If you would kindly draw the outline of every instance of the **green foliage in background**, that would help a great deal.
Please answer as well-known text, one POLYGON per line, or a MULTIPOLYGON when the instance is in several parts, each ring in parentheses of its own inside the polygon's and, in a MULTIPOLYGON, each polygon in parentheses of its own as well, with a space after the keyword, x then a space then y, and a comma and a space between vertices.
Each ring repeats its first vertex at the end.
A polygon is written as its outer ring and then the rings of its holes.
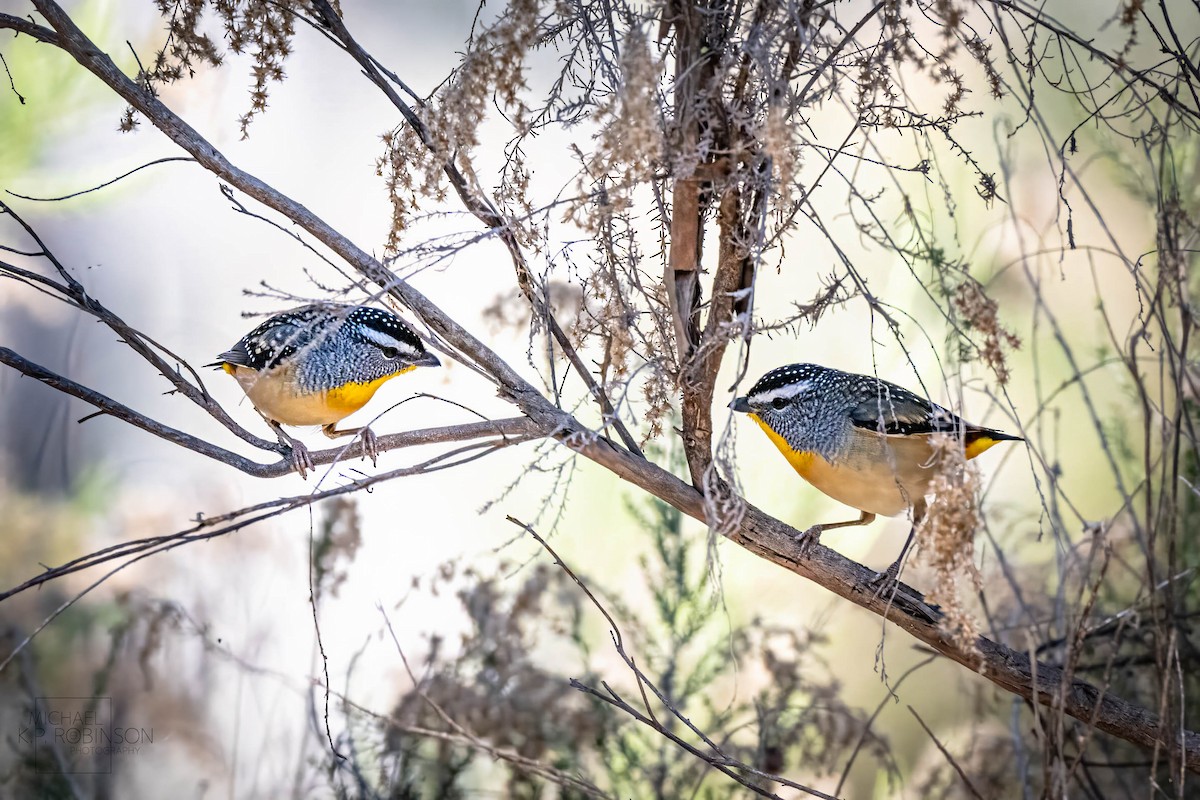
MULTIPOLYGON (((605 694, 610 689, 645 715, 641 692, 632 674, 614 653, 614 638, 603 615, 563 570, 545 562, 525 567, 526 578, 510 593, 510 567, 502 565, 493 576, 447 567, 434 584, 467 578, 457 596, 470 625, 457 644, 430 634, 427 658, 417 667, 418 685, 404 693, 374 735, 353 723, 338 749, 356 753, 350 762, 329 761, 330 776, 341 797, 465 798, 486 786, 512 798, 581 798, 589 795, 578 787, 548 787, 548 781, 474 747, 426 736, 421 731, 455 732, 448 718, 492 747, 533 759, 588 782, 614 797, 743 797, 747 790, 626 713, 572 687, 572 680, 605 694)), ((652 603, 626 604, 580 566, 568 564, 617 623, 625 650, 669 703, 731 757, 765 773, 838 774, 856 749, 861 764, 873 765, 890 783, 897 773, 886 742, 868 730, 866 715, 842 702, 840 684, 821 655, 820 636, 756 621, 733 628, 712 586, 704 537, 685 535, 683 515, 660 500, 645 499, 630 504, 633 520, 652 545, 639 561, 640 581, 652 595, 652 603)), ((708 747, 646 689, 655 720, 662 728, 705 751, 708 747)), ((767 786, 772 782, 747 775, 745 779, 767 786)))
MULTIPOLYGON (((0 43, 0 55, 5 60, 0 66, 0 173, 0 188, 17 191, 18 187, 39 186, 38 195, 54 194, 55 179, 42 178, 42 167, 52 162, 54 142, 77 131, 86 110, 104 104, 113 105, 111 92, 92 76, 79 69, 77 64, 61 53, 26 36, 6 36, 0 43)), ((71 9, 73 17, 82 28, 100 37, 112 23, 113 15, 103 0, 88 0, 71 9)), ((71 192, 82 187, 62 187, 71 192)), ((113 125, 118 123, 114 114, 113 125)))

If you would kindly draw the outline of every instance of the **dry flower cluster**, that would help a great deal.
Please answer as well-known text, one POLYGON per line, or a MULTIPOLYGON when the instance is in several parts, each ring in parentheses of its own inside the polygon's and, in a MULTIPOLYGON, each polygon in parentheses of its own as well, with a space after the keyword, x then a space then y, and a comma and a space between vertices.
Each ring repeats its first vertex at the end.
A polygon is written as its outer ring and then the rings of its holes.
MULTIPOLYGON (((418 99, 417 111, 424 129, 404 124, 382 136, 386 152, 376 162, 376 173, 385 179, 393 214, 385 245, 385 254, 394 255, 400 251, 403 234, 411 225, 413 213, 420 208, 420 197, 439 204, 446 196, 445 165, 454 164, 474 193, 483 191, 474 172, 472 155, 479 143, 480 129, 493 103, 503 110, 519 137, 529 130, 529 110, 524 101, 525 63, 531 44, 539 40, 539 0, 515 0, 506 7, 496 21, 472 39, 462 62, 429 102, 418 99)), ((507 173, 507 180, 527 181, 528 175, 520 168, 507 173)), ((509 198, 522 197, 518 187, 506 190, 509 198)))
MULTIPOLYGON (((167 39, 155 55, 152 68, 139 70, 137 81, 153 91, 156 85, 168 84, 193 75, 200 65, 219 67, 225 56, 206 28, 205 13, 211 9, 217 26, 224 32, 229 50, 238 54, 250 52, 253 62, 251 69, 253 82, 250 94, 251 108, 238 119, 242 135, 246 139, 252 120, 268 108, 269 84, 282 82, 285 76, 284 64, 291 53, 298 13, 319 15, 307 0, 288 0, 284 3, 267 0, 154 0, 159 12, 167 22, 167 39)), ((122 117, 121 130, 130 131, 137 125, 135 110, 129 106, 122 117)), ((340 14, 340 0, 332 0, 332 7, 340 14)))
POLYGON ((953 307, 967 329, 982 337, 982 342, 975 345, 980 358, 992 371, 999 385, 1007 385, 1010 375, 1006 352, 1020 348, 1021 342, 1019 337, 1000 323, 998 315, 999 303, 987 296, 979 282, 967 276, 955 291, 952 300, 953 307))
POLYGON ((965 603, 965 598, 978 592, 981 587, 981 577, 975 562, 975 539, 980 523, 978 502, 979 488, 978 467, 965 458, 962 437, 952 434, 934 434, 930 438, 933 449, 930 467, 935 473, 930 486, 933 496, 917 529, 917 548, 933 575, 933 586, 927 593, 929 600, 939 606, 944 615, 941 624, 966 650, 974 649, 980 632, 978 624, 965 603))

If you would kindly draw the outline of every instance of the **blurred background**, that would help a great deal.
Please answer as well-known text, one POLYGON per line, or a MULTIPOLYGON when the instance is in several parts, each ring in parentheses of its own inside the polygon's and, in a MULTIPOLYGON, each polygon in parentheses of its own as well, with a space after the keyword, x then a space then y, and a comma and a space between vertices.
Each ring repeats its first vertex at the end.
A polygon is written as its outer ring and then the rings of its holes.
MULTIPOLYGON (((548 763, 623 797, 741 796, 744 790, 567 683, 570 678, 637 691, 613 648, 606 619, 507 514, 533 525, 615 616, 638 663, 659 679, 678 682, 693 719, 769 770, 842 797, 961 796, 962 786, 919 720, 996 796, 1040 773, 1039 752, 1020 752, 1034 727, 1025 705, 829 592, 710 535, 592 464, 538 443, 509 448, 449 471, 398 480, 125 567, 98 585, 18 649, 58 607, 104 575, 94 569, 0 602, 0 660, 20 650, 4 670, 2 772, 11 787, 34 787, 48 797, 585 796, 491 758, 445 722, 447 715, 491 745, 548 763), (139 750, 113 754, 113 773, 65 784, 11 738, 30 697, 110 696, 118 724, 143 731, 139 750), (441 741, 413 731, 451 731, 441 741)), ((863 302, 836 303, 818 319, 755 338, 746 382, 781 364, 810 361, 878 376, 919 391, 976 422, 1027 436, 1031 444, 999 447, 980 458, 983 520, 975 551, 988 609, 968 591, 986 634, 1001 638, 1076 584, 1075 564, 1101 524, 1118 543, 1130 529, 1108 525, 1125 507, 1119 485, 1137 486, 1147 444, 1134 385, 1117 355, 1145 313, 1126 262, 1156 247, 1156 178, 1145 150, 1104 130, 1079 129, 1075 164, 1089 194, 1059 184, 1061 166, 1013 97, 987 98, 977 70, 976 116, 958 121, 953 136, 998 180, 1000 200, 985 201, 976 191, 977 173, 951 157, 936 166, 950 193, 921 173, 891 173, 861 161, 844 174, 863 194, 882 193, 874 212, 899 235, 931 229, 946 258, 965 262, 1021 345, 1007 353, 1009 383, 958 354, 930 277, 877 246, 846 202, 845 185, 827 178, 813 200, 872 293, 896 310, 903 347, 863 302), (904 209, 899 192, 927 200, 925 208, 904 209), (1070 249, 1064 200, 1075 207, 1070 249)), ((283 232, 236 211, 212 175, 192 163, 153 165, 105 189, 54 203, 4 196, 97 299, 194 365, 205 364, 267 315, 340 281, 335 271, 283 232)), ((274 480, 254 479, 101 415, 78 424, 92 409, 6 368, 0 375, 0 591, 86 552, 187 527, 192 518, 339 485, 371 466, 360 460, 274 480)), ((382 255, 393 213, 376 164, 398 119, 392 106, 321 36, 299 25, 284 80, 241 138, 252 64, 244 54, 161 90, 161 98, 236 164, 294 198, 367 250, 382 255)), ((123 103, 61 52, 23 36, 0 43, 16 91, 0 90, 0 190, 47 199, 89 188, 178 149, 149 124, 119 132, 123 103)), ((0 281, 0 344, 167 424, 258 459, 262 457, 180 398, 106 329, 16 281, 0 281)), ((511 264, 500 242, 483 238, 437 264, 401 256, 394 269, 541 386, 545 362, 525 317, 497 314, 517 297, 511 264)), ((459 60, 473 26, 501 11, 458 0, 345 1, 346 21, 365 46, 419 94, 431 94, 459 60)), ((361 415, 379 434, 514 414, 484 378, 452 362, 387 383, 361 415)), ((765 436, 723 410, 732 392, 715 402, 746 499, 800 529, 848 512, 793 476, 765 436)), ((843 273, 841 255, 809 225, 800 225, 760 276, 755 315, 782 320, 843 273)), ((165 24, 152 5, 92 0, 67 5, 76 21, 129 74, 162 44, 165 24)), ((583 123, 540 136, 529 194, 548 203, 578 168, 571 146, 589 150, 597 130, 583 123)), ((881 519, 870 527, 828 532, 823 543, 877 570, 892 562, 909 528, 906 519, 881 519)), ((477 229, 451 199, 424 207, 415 235, 431 239, 477 229)), ((483 126, 476 164, 481 187, 498 185, 508 128, 494 120, 483 126)), ((232 379, 214 371, 204 384, 246 428, 271 437, 232 379)), ((812 135, 835 146, 846 136, 849 110, 831 104, 812 109, 812 135)), ((897 165, 939 157, 885 130, 874 135, 897 165)), ((1088 112, 1047 102, 1043 123, 1064 140, 1088 112)), ((1139 567, 1113 568, 1113 609, 1138 593, 1139 567)), ((945 91, 920 74, 904 90, 937 111, 945 91)), ((553 78, 554 53, 534 53, 527 66, 534 90, 553 78)), ((432 449, 383 453, 378 470, 420 462, 432 449)), ((544 255, 579 235, 565 218, 548 231, 544 255)), ((0 218, 0 244, 31 249, 23 231, 0 218)), ((650 445, 655 459, 682 469, 669 435, 650 445)), ((1102 38, 1086 12, 1060 3, 1062 18, 1102 38)), ((813 156, 796 165, 802 182, 824 169, 813 156)), ((928 578, 918 558, 904 575, 917 588, 928 578)), ((738 376, 731 357, 717 387, 731 387, 738 376)), ((1176 161, 1181 175, 1194 171, 1194 148, 1176 161)), ((858 19, 868 5, 848 3, 844 19, 858 19)))

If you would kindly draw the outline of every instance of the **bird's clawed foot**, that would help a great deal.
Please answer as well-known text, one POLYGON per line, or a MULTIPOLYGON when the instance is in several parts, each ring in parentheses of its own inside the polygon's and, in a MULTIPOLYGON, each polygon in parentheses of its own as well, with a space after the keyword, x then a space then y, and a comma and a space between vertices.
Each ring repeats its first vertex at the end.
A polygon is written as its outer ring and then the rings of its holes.
POLYGON ((885 599, 889 606, 895 606, 912 615, 922 617, 931 624, 941 621, 942 613, 939 606, 927 603, 923 594, 912 587, 899 581, 898 577, 902 559, 898 559, 884 571, 877 574, 869 581, 869 585, 875 588, 873 599, 885 599))
POLYGON ((306 479, 308 471, 315 471, 315 464, 306 446, 299 441, 293 439, 291 444, 292 458, 293 465, 303 480, 306 479))
POLYGON ((271 426, 275 431, 280 443, 286 446, 290 451, 290 455, 293 468, 297 471, 302 479, 306 479, 308 471, 315 471, 315 465, 307 448, 304 444, 285 433, 279 424, 273 421, 269 421, 271 426))
POLYGON ((364 427, 345 430, 336 430, 333 423, 322 427, 323 433, 330 438, 359 435, 360 439, 362 456, 371 461, 373 466, 377 464, 378 450, 378 438, 369 427, 364 427))
POLYGON ((900 585, 898 578, 901 565, 901 559, 897 559, 885 571, 877 573, 870 581, 870 585, 875 588, 874 597, 877 598, 895 594, 900 585))
POLYGON ((372 430, 368 427, 363 427, 360 432, 361 440, 361 445, 363 457, 369 459, 374 467, 377 465, 378 450, 378 439, 372 430))
POLYGON ((820 524, 816 524, 795 536, 794 538, 799 554, 803 557, 809 556, 814 546, 819 543, 820 538, 825 526, 820 524))
POLYGON ((878 573, 871 581, 871 585, 876 587, 874 597, 878 598, 886 595, 894 598, 897 589, 900 585, 898 577, 906 556, 915 539, 916 531, 915 523, 909 533, 898 557, 884 572, 878 573))

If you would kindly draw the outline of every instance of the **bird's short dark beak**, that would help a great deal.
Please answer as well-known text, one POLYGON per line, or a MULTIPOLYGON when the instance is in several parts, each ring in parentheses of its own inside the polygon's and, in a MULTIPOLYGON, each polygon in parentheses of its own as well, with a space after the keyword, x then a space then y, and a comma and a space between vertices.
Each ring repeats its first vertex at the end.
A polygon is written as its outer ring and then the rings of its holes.
POLYGON ((425 352, 420 358, 417 359, 412 363, 416 366, 425 367, 436 367, 441 365, 440 360, 431 352, 425 352))
POLYGON ((747 413, 751 412, 751 408, 746 397, 738 397, 729 404, 729 408, 737 412, 747 413))

